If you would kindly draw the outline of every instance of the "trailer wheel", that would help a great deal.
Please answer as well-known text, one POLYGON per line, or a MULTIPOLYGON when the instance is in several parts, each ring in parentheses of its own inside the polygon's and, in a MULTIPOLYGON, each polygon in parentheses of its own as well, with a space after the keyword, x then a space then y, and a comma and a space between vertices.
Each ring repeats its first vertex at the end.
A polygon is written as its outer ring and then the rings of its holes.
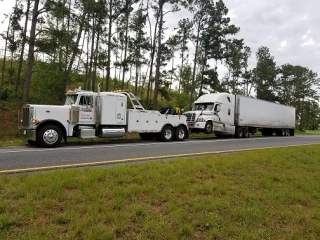
POLYGON ((175 140, 180 141, 184 141, 186 138, 188 133, 187 132, 186 128, 182 126, 180 126, 176 128, 175 133, 175 140))
POLYGON ((247 127, 243 128, 243 138, 249 138, 249 131, 247 127))
POLYGON ((293 129, 289 129, 289 132, 290 136, 294 136, 295 134, 295 130, 293 129))
POLYGON ((140 138, 143 140, 153 140, 155 136, 154 135, 153 133, 139 133, 140 138))
POLYGON ((204 131, 205 131, 206 134, 208 134, 212 133, 213 127, 212 122, 208 121, 209 122, 206 122, 204 131))
POLYGON ((174 132, 172 127, 170 126, 165 126, 162 130, 161 134, 160 132, 160 137, 162 141, 169 142, 167 141, 172 141, 172 140, 174 136, 174 132))
POLYGON ((239 127, 237 130, 236 135, 237 138, 243 138, 244 135, 243 128, 239 127))
POLYGON ((289 136, 289 129, 286 129, 285 132, 285 136, 289 136))
POLYGON ((40 146, 49 148, 53 148, 59 145, 62 139, 62 133, 59 127, 58 127, 54 125, 46 125, 42 127, 37 132, 37 142, 40 146))

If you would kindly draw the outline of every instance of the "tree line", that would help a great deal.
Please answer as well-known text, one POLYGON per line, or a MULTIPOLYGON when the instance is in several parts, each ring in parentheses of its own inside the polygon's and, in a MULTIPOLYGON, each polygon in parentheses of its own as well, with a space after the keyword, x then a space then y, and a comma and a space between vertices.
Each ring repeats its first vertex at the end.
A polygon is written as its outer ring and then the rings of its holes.
POLYGON ((228 16, 228 9, 223 0, 49 0, 10 0, 14 5, 11 12, 2 17, 2 22, 7 24, 7 30, 1 33, 4 43, 1 59, 0 101, 18 100, 22 103, 32 102, 43 103, 62 103, 66 89, 81 85, 83 89, 96 91, 97 83, 101 83, 105 91, 130 88, 136 95, 141 96, 145 105, 150 108, 157 109, 165 105, 174 105, 185 109, 189 108, 197 97, 209 92, 227 92, 244 95, 279 103, 294 106, 297 113, 297 126, 301 129, 311 129, 318 128, 320 122, 319 95, 317 91, 320 81, 316 73, 306 67, 287 64, 278 66, 268 47, 262 45, 256 52, 256 66, 250 70, 248 62, 252 54, 250 47, 245 45, 245 40, 237 37, 241 29, 233 24, 228 16), (187 17, 181 19, 173 24, 171 15, 183 10, 188 12, 187 17), (221 64, 227 67, 226 75, 219 76, 218 68, 221 64), (176 26, 174 31, 168 29, 169 23, 176 26))

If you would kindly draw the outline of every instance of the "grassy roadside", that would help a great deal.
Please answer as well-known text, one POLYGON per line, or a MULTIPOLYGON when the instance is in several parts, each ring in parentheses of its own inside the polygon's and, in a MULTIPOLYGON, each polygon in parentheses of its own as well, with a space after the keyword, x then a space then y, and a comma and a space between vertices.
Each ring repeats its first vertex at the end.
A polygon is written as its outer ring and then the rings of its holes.
POLYGON ((0 239, 177 239, 320 239, 320 144, 302 147, 262 150, 235 154, 182 159, 117 166, 110 168, 98 168, 65 170, 23 175, 0 176, 0 239))

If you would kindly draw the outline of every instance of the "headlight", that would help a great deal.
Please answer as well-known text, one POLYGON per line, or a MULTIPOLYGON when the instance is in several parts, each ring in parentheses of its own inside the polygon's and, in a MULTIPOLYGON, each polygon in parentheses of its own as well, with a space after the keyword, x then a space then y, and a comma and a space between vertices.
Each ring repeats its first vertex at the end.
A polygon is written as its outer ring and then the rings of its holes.
POLYGON ((207 121, 203 118, 201 117, 196 120, 199 122, 205 122, 207 121))
POLYGON ((33 119, 32 121, 34 125, 38 125, 40 122, 40 120, 38 119, 33 119))

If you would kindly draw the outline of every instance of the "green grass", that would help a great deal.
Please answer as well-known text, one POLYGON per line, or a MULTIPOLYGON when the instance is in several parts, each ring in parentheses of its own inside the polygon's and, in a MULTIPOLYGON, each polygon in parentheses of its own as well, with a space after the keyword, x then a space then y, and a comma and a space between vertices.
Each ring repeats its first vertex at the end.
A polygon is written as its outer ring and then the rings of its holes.
POLYGON ((262 150, 233 154, 150 162, 117 166, 106 168, 73 169, 30 174, 0 176, 0 239, 171 239, 320 239, 320 145, 262 150))

